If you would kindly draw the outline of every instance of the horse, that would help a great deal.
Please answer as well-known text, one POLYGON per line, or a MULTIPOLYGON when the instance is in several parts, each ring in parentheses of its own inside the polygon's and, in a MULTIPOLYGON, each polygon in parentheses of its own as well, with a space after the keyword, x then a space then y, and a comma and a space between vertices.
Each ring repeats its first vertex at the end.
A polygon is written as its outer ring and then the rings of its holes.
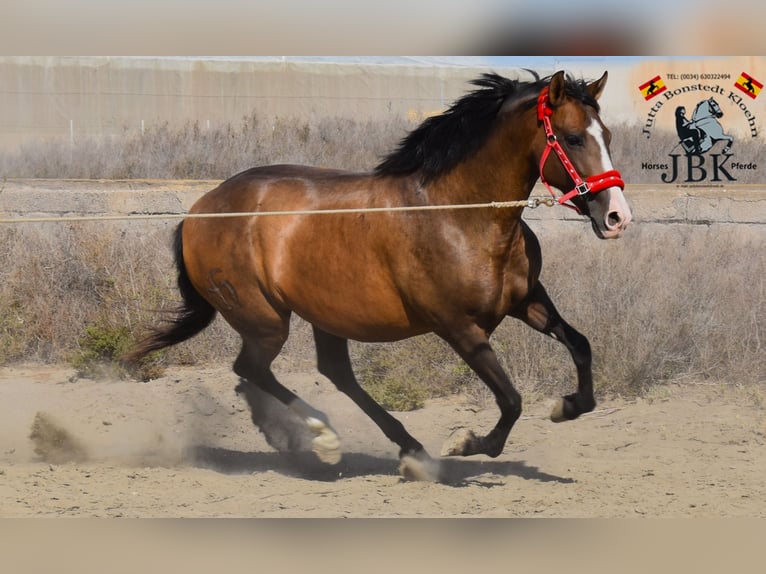
POLYGON ((715 98, 711 97, 698 103, 692 115, 692 124, 704 135, 699 145, 700 153, 707 151, 712 148, 717 141, 723 140, 727 142, 722 151, 723 154, 730 154, 733 138, 725 133, 718 119, 724 115, 720 107, 715 98))
POLYGON ((431 332, 444 339, 494 393, 501 417, 486 436, 465 430, 445 446, 442 456, 500 455, 511 430, 522 411, 522 400, 490 345, 490 335, 508 315, 561 342, 569 350, 577 371, 577 391, 558 400, 550 416, 554 422, 572 420, 595 408, 589 340, 561 317, 540 281, 541 253, 539 242, 520 216, 537 180, 567 193, 556 199, 589 218, 599 239, 620 238, 632 217, 619 173, 612 165, 609 151, 610 133, 599 117, 599 102, 608 74, 590 83, 559 71, 551 76, 524 81, 486 72, 471 82, 474 87, 441 114, 430 117, 408 133, 372 171, 361 173, 298 165, 262 165, 234 175, 200 198, 174 232, 174 253, 182 302, 172 318, 153 328, 128 357, 131 362, 198 334, 220 313, 242 338, 241 350, 232 366, 254 419, 263 392, 277 399, 311 431, 312 449, 323 462, 338 463, 341 443, 327 416, 281 384, 270 368, 286 341, 293 312, 312 325, 319 372, 356 403, 399 449, 400 471, 405 479, 439 480, 438 464, 392 414, 379 405, 357 382, 349 359, 348 341, 390 342, 431 332), (238 215, 230 218, 207 218, 205 214, 238 215), (479 202, 475 209, 448 209, 479 202))

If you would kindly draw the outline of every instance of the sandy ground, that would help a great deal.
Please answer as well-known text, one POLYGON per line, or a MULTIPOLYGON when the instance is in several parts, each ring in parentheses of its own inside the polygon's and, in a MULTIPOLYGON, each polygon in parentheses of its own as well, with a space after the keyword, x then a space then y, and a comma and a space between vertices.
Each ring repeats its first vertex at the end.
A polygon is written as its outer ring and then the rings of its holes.
MULTIPOLYGON (((342 439, 344 454, 339 465, 322 465, 311 452, 288 455, 275 452, 253 426, 243 400, 234 391, 237 380, 227 367, 177 369, 150 383, 77 379, 66 368, 30 366, 0 369, 0 517, 70 516, 87 517, 577 517, 766 517, 766 392, 761 388, 743 388, 733 385, 693 384, 663 387, 642 400, 602 400, 596 411, 574 422, 556 425, 546 419, 553 399, 528 402, 504 452, 497 458, 441 459, 443 482, 406 482, 399 476, 397 450, 354 405, 317 374, 284 374, 281 379, 310 403, 326 412, 342 439)), ((466 427, 486 433, 498 417, 494 405, 482 408, 460 396, 428 402, 425 409, 396 415, 434 456, 452 431, 466 427)))

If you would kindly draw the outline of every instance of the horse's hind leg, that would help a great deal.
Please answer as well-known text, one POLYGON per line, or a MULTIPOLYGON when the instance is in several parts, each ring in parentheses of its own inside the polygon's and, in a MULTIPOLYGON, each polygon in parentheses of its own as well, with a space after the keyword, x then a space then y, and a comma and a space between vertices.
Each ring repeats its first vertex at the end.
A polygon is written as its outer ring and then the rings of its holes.
POLYGON ((376 424, 389 439, 400 447, 401 471, 404 477, 413 480, 438 480, 438 469, 421 444, 409 434, 401 423, 377 403, 359 384, 352 370, 348 350, 348 340, 324 332, 314 326, 314 334, 316 345, 318 370, 325 376, 342 392, 354 401, 376 424))
POLYGON ((250 406, 253 422, 260 428, 270 445, 279 450, 303 450, 310 444, 312 449, 323 462, 335 464, 341 460, 340 443, 325 414, 309 405, 281 384, 272 373, 270 366, 286 339, 286 326, 282 336, 262 337, 256 339, 243 337, 242 349, 234 364, 234 372, 242 378, 242 382, 237 388, 237 392, 243 395, 250 406))
POLYGON ((250 375, 249 379, 244 377, 240 378, 240 384, 235 388, 238 394, 244 397, 250 408, 252 421, 264 436, 268 444, 279 452, 293 453, 310 451, 312 447, 311 441, 313 437, 302 419, 284 404, 273 396, 259 387, 257 383, 251 382, 257 380, 256 376, 250 375))
POLYGON ((578 389, 576 393, 565 396, 554 406, 550 418, 556 423, 574 419, 584 413, 592 411, 595 406, 591 365, 592 359, 590 344, 586 337, 568 324, 559 314, 542 285, 538 283, 525 302, 519 307, 513 310, 512 315, 520 319, 535 329, 561 342, 569 351, 576 366, 578 381, 578 389))

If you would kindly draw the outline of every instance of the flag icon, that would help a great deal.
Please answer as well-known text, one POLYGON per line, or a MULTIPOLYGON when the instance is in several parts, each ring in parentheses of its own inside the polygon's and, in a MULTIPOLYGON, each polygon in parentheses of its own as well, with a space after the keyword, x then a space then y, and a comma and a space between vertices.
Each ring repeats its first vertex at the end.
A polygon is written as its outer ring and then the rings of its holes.
POLYGON ((763 87, 763 84, 756 80, 751 76, 743 71, 735 83, 735 86, 744 92, 749 96, 754 99, 756 98, 763 87))
POLYGON ((639 86, 639 88, 645 100, 649 100, 667 89, 666 86, 659 75, 639 86))

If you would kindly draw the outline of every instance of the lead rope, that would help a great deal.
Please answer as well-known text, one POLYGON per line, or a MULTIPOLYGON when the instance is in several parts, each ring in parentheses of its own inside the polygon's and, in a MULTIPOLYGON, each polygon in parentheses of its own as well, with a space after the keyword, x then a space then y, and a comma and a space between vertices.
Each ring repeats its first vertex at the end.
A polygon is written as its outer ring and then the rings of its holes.
POLYGON ((245 212, 213 213, 146 214, 74 216, 62 216, 23 218, 0 218, 0 224, 27 223, 67 222, 138 220, 171 219, 205 219, 239 217, 292 216, 303 215, 355 214, 386 212, 406 212, 490 208, 497 209, 515 207, 537 208, 542 205, 552 207, 556 203, 554 199, 534 197, 526 200, 500 201, 484 203, 445 205, 398 206, 390 207, 355 208, 322 209, 318 210, 292 210, 245 212))

